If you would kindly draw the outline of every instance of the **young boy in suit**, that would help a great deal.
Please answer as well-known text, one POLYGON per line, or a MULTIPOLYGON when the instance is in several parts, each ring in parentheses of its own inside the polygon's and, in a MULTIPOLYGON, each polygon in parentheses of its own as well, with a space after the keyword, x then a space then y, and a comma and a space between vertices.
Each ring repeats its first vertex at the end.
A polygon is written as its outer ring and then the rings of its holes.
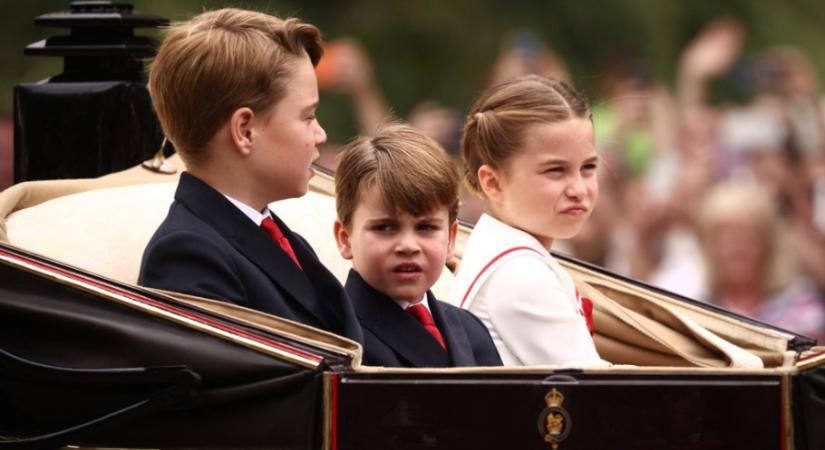
POLYGON ((153 104, 164 131, 186 163, 187 172, 182 173, 170 212, 145 248, 138 284, 232 302, 327 330, 361 341, 362 336, 355 314, 342 286, 319 260, 307 242, 291 230, 266 207, 270 202, 305 195, 313 172, 311 166, 327 136, 314 115, 319 101, 314 67, 322 56, 322 42, 317 28, 293 18, 285 20, 257 12, 229 8, 203 13, 170 28, 150 69, 149 86, 153 104))
POLYGON ((453 252, 456 238, 459 181, 454 165, 445 152, 432 140, 410 127, 395 124, 382 130, 372 137, 361 137, 346 147, 342 153, 335 180, 338 219, 333 227, 341 256, 352 260, 353 268, 345 284, 364 332, 364 364, 394 367, 445 367, 502 364, 488 331, 478 319, 467 311, 437 300, 429 290, 439 277, 453 252))

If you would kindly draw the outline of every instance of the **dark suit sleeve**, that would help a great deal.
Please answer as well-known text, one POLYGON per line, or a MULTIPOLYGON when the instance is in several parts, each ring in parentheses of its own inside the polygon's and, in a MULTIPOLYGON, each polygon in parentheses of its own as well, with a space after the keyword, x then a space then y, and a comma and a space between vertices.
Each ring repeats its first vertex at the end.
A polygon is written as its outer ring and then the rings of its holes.
POLYGON ((481 321, 468 310, 456 308, 460 315, 461 321, 471 343, 473 352, 477 365, 484 366, 501 366, 502 362, 494 343, 487 329, 481 321))
POLYGON ((162 289, 230 302, 247 306, 245 289, 232 262, 231 256, 215 242, 200 234, 187 231, 175 231, 153 240, 144 253, 138 284, 150 287, 162 289))

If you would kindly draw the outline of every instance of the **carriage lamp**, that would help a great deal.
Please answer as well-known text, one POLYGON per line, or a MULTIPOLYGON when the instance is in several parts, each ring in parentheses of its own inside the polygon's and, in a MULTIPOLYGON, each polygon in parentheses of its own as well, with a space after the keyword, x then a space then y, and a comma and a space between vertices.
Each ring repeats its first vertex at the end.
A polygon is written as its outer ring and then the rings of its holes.
POLYGON ((144 59, 153 56, 158 44, 154 39, 134 34, 136 28, 156 28, 169 24, 168 19, 135 11, 131 4, 107 1, 75 1, 70 4, 70 10, 44 14, 35 18, 34 25, 70 29, 68 35, 53 36, 31 44, 25 48, 25 55, 63 57, 63 72, 42 81, 16 85, 14 90, 14 182, 41 179, 93 177, 130 167, 152 156, 161 144, 163 136, 152 108, 145 80, 144 59))

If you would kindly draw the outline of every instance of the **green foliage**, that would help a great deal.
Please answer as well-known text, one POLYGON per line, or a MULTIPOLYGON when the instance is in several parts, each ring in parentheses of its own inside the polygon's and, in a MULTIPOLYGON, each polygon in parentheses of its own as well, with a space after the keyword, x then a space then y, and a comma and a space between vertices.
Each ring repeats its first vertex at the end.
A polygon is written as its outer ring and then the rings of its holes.
MULTIPOLYGON (((629 58, 637 61, 661 82, 671 85, 681 49, 710 20, 721 15, 733 15, 743 20, 749 32, 747 51, 753 52, 771 45, 794 45, 804 50, 821 74, 825 70, 825 48, 819 44, 825 41, 825 4, 817 0, 779 1, 731 0, 688 2, 640 0, 581 0, 574 2, 526 0, 363 0, 355 1, 239 0, 234 2, 215 0, 133 0, 137 10, 170 18, 174 21, 183 20, 202 10, 231 5, 260 10, 282 16, 296 15, 319 26, 328 40, 350 35, 361 41, 375 62, 377 79, 398 116, 402 117, 422 99, 434 99, 463 110, 485 83, 503 36, 513 29, 530 29, 563 56, 572 73, 573 82, 592 98, 598 94, 607 63, 618 58, 629 58)), ((40 14, 68 8, 69 0, 39 0, 35 2, 6 2, 7 11, 0 17, 4 38, 0 43, 0 55, 4 64, 0 77, 0 114, 11 112, 12 88, 15 84, 40 80, 61 72, 59 59, 23 56, 24 45, 66 31, 34 27, 33 18, 40 14)), ((320 114, 333 139, 341 141, 355 133, 348 100, 340 95, 325 94, 320 114)), ((158 35, 154 30, 141 34, 158 35)))

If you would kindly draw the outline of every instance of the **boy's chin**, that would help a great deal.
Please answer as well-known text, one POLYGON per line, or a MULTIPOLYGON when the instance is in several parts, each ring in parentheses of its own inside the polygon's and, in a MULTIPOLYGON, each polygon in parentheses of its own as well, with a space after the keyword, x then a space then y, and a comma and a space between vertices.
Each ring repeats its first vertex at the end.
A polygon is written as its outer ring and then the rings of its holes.
POLYGON ((396 290, 390 294, 390 297, 397 301, 405 301, 414 304, 420 302, 423 298, 427 290, 422 291, 419 289, 399 289, 401 290, 396 290))
POLYGON ((270 196, 271 198, 270 203, 293 198, 298 198, 302 197, 307 194, 309 189, 308 185, 305 185, 301 187, 296 187, 292 189, 281 189, 277 192, 273 192, 270 196))

